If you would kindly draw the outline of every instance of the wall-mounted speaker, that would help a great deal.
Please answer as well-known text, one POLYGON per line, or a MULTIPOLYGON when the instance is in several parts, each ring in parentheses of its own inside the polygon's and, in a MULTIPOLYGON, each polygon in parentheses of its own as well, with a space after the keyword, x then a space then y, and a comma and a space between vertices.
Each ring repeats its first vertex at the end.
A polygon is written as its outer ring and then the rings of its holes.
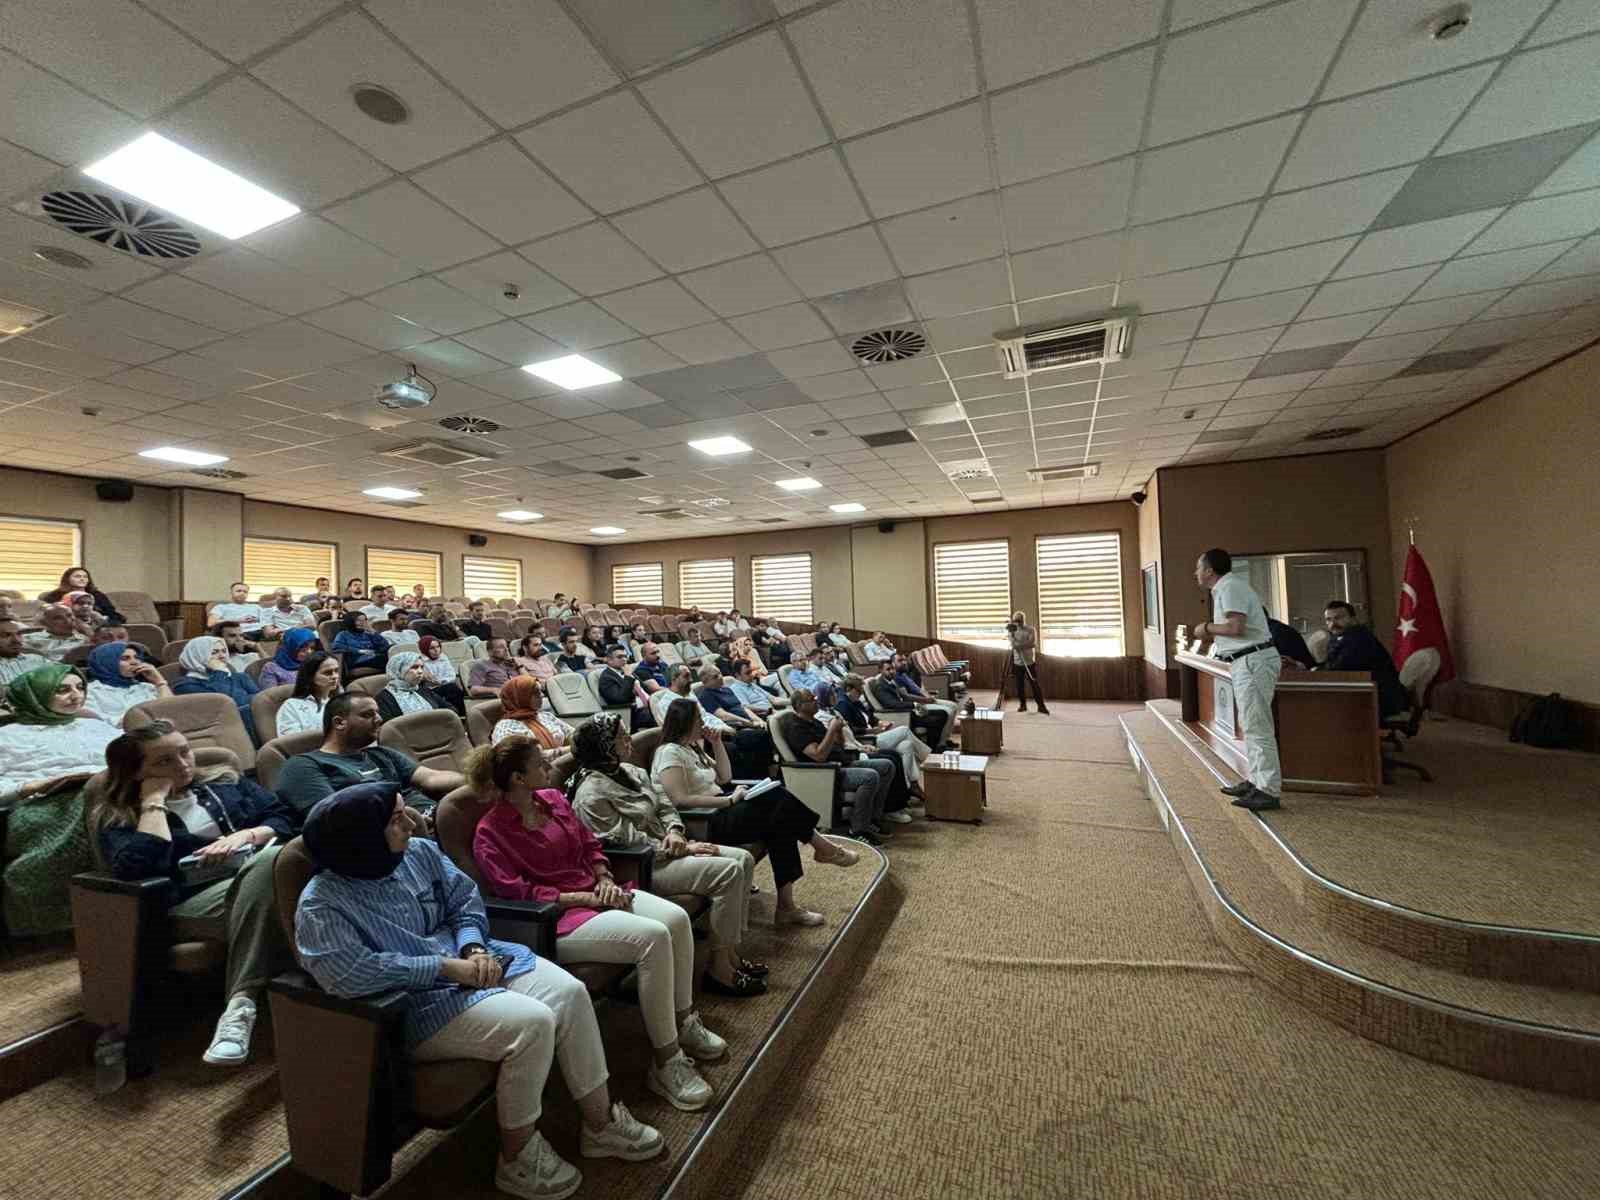
POLYGON ((885 534, 891 533, 896 527, 896 522, 889 520, 880 520, 877 525, 878 532, 885 534))
POLYGON ((98 480, 95 485, 96 496, 102 501, 109 502, 127 502, 132 500, 134 493, 133 485, 127 480, 114 479, 98 480))
POLYGON ((489 540, 487 536, 480 533, 469 533, 467 539, 469 544, 474 547, 482 547, 487 546, 489 540))

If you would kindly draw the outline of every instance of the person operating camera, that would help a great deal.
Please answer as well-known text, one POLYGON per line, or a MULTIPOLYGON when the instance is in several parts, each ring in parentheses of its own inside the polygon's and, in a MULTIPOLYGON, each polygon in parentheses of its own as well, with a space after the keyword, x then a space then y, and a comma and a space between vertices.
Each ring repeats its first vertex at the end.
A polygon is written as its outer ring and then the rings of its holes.
POLYGON ((1034 666, 1037 652, 1037 631, 1027 623, 1026 614, 1018 610, 1005 627, 1011 646, 1011 662, 1019 703, 1019 712, 1028 712, 1026 686, 1030 684, 1040 713, 1045 714, 1049 712, 1045 702, 1034 666))

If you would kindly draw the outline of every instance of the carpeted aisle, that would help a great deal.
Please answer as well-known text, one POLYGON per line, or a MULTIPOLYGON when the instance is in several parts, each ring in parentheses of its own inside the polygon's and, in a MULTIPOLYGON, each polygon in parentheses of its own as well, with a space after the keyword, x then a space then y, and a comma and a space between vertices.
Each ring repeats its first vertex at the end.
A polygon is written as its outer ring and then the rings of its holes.
POLYGON ((809 1068, 797 1068, 787 1102, 766 1111, 750 1135, 751 1159, 742 1177, 725 1180, 721 1194, 768 1200, 831 1200, 835 1197, 1245 1198, 1326 1197, 1343 1200, 1589 1197, 1600 1174, 1600 1105, 1521 1090, 1425 1063, 1348 1034, 1256 981, 1215 942, 1130 767, 1101 761, 1119 705, 1059 705, 1050 717, 1006 715, 1007 752, 992 765, 991 810, 984 826, 941 825, 897 837, 889 850, 904 904, 809 1068))

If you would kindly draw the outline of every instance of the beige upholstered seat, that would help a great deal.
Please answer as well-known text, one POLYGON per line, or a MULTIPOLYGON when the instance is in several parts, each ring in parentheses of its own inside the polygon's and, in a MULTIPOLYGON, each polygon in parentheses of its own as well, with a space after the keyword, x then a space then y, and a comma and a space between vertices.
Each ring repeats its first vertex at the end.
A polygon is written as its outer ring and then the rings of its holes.
POLYGON ((277 714, 283 703, 291 697, 293 692, 293 685, 276 685, 262 690, 251 698, 251 710, 258 738, 264 743, 268 742, 277 737, 277 714))
POLYGON ((319 749, 325 737, 320 730, 308 730, 279 737, 265 743, 257 754, 256 765, 257 782, 268 791, 275 791, 278 777, 288 759, 296 755, 319 749))
POLYGON ((130 708, 124 719, 124 729, 136 729, 160 719, 172 722, 194 748, 217 746, 233 751, 244 771, 253 768, 256 762, 256 751, 233 700, 227 696, 214 694, 187 694, 146 701, 130 708))
POLYGON ((160 618, 155 602, 149 594, 136 591, 111 591, 106 593, 116 610, 122 614, 126 622, 133 624, 151 625, 163 630, 166 638, 174 639, 183 636, 184 622, 180 617, 164 621, 160 618))
POLYGON ((503 716, 503 704, 497 699, 467 704, 466 726, 470 742, 474 745, 486 745, 490 743, 493 728, 503 716))
POLYGON ((379 730, 379 742, 408 755, 424 767, 448 771, 460 771, 464 769, 466 757, 470 748, 465 727, 454 711, 447 709, 434 709, 403 714, 384 722, 379 730))

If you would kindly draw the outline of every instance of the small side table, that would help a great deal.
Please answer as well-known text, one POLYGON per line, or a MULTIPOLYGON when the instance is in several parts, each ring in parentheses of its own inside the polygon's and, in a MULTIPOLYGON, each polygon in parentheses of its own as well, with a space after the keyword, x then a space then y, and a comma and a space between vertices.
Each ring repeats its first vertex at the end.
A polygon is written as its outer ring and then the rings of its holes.
POLYGON ((923 788, 925 795, 925 812, 930 819, 981 823, 983 810, 986 806, 986 773, 989 761, 987 756, 960 754, 958 766, 944 767, 942 755, 933 754, 923 764, 923 788))
POLYGON ((1001 754, 1003 748, 1003 713, 997 709, 978 709, 970 714, 962 714, 961 746, 963 753, 989 756, 1001 754))

